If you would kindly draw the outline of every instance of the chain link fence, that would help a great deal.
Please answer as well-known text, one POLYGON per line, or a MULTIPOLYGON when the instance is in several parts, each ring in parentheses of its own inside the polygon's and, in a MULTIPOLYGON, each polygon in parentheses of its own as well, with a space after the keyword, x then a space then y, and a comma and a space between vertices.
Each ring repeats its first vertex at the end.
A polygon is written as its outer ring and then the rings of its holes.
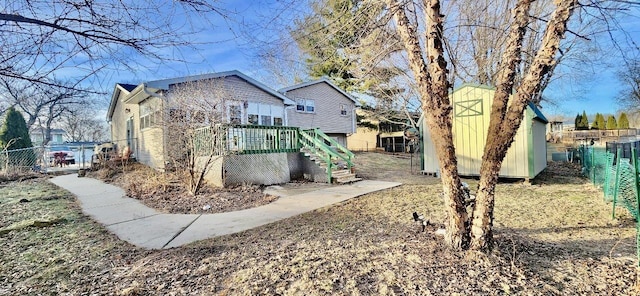
POLYGON ((60 170, 67 170, 84 169, 90 167, 95 144, 91 143, 85 144, 68 144, 34 147, 0 151, 0 174, 7 176, 14 176, 37 172, 44 173, 60 170))
POLYGON ((582 168, 583 172, 592 181, 594 185, 602 189, 605 201, 612 202, 612 218, 615 218, 616 205, 619 205, 627 209, 634 218, 636 222, 636 242, 638 261, 640 267, 640 223, 639 219, 640 211, 640 176, 638 150, 633 147, 631 155, 626 155, 620 147, 615 153, 601 148, 588 147, 582 146, 580 150, 582 158, 582 168))
POLYGON ((23 175, 32 172, 41 172, 46 166, 45 155, 45 151, 44 147, 33 147, 29 148, 26 148, 10 150, 3 150, 0 155, 0 172, 5 176, 23 175))

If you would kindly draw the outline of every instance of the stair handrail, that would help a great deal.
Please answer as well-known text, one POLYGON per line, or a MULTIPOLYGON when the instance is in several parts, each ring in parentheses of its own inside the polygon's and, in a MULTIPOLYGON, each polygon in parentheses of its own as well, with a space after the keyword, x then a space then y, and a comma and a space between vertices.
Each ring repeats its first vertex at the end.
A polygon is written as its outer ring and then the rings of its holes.
POLYGON ((312 131, 314 135, 314 140, 319 143, 323 144, 324 146, 328 147, 332 154, 346 161, 350 171, 353 166, 353 159, 355 155, 349 150, 345 147, 327 135, 318 128, 313 129, 308 130, 304 131, 306 132, 312 131), (334 147, 335 147, 345 154, 346 154, 346 157, 330 148, 330 147, 326 146, 322 140, 328 141, 334 147))
POLYGON ((331 160, 332 156, 338 156, 336 152, 332 151, 329 147, 314 137, 310 135, 304 130, 300 129, 299 132, 300 136, 299 141, 302 147, 310 149, 312 153, 321 158, 325 162, 327 166, 327 170, 328 182, 331 183, 332 176, 332 172, 333 164, 331 160), (320 153, 320 152, 324 152, 324 155, 320 153))
POLYGON ((317 143, 311 135, 301 132, 301 137, 299 140, 303 148, 307 148, 311 150, 311 152, 322 157, 325 161, 329 162, 332 155, 332 151, 329 147, 322 143, 317 143), (323 156, 320 152, 324 152, 323 156), (307 142, 303 141, 307 139, 307 142))

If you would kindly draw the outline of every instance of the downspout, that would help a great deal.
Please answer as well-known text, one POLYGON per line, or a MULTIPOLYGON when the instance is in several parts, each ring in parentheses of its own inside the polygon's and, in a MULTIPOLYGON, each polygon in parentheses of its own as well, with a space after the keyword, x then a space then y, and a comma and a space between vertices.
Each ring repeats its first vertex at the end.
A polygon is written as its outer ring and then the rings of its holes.
POLYGON ((358 108, 355 104, 352 110, 352 134, 358 133, 357 132, 357 115, 356 111, 358 108))
MULTIPOLYGON (((292 110, 295 106, 296 105, 289 105, 291 106, 287 106, 283 109, 284 111, 284 126, 289 126, 288 117, 288 110, 292 110)), ((301 148, 300 141, 299 128, 298 126, 298 131, 296 134, 296 148, 299 152, 301 148)))
MULTIPOLYGON (((287 106, 285 104, 284 111, 284 126, 289 126, 288 115, 288 110, 292 110, 291 109, 296 106, 295 105, 291 105, 287 106)), ((284 97, 289 98, 286 96, 286 92, 282 92, 284 93, 281 93, 284 97)), ((285 102, 283 99, 283 106, 285 102)))
POLYGON ((288 110, 292 110, 295 106, 293 105, 289 105, 291 106, 286 106, 284 109, 284 126, 289 126, 288 117, 288 110))

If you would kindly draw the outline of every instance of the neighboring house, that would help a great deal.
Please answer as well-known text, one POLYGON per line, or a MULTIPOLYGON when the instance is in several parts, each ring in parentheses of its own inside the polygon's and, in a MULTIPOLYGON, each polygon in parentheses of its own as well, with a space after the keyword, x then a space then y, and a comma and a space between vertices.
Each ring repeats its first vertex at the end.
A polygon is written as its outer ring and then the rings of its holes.
MULTIPOLYGON (((386 120, 381 120, 381 116, 376 114, 375 110, 368 108, 362 108, 355 111, 358 115, 367 126, 357 126, 356 132, 348 137, 348 149, 355 151, 372 151, 378 149, 388 152, 411 152, 411 141, 405 137, 405 132, 410 126, 407 121, 407 124, 400 123, 404 120, 398 114, 389 114, 394 117, 393 122, 386 120)), ((420 118, 417 113, 411 113, 416 121, 420 118)))
POLYGON ((356 132, 348 136, 347 141, 347 148, 352 151, 374 151, 378 146, 379 123, 377 119, 372 116, 372 111, 360 108, 356 110, 357 115, 364 124, 358 124, 356 128, 356 132))
MULTIPOLYGON (((43 144, 45 137, 45 127, 37 127, 30 131, 30 137, 32 142, 34 146, 39 146, 43 144)), ((51 138, 47 145, 57 145, 65 143, 63 137, 64 137, 66 133, 63 129, 52 128, 51 131, 51 138)))
POLYGON ((546 137, 547 141, 555 143, 559 143, 562 139, 564 130, 564 125, 563 121, 557 120, 553 120, 555 121, 550 121, 547 127, 547 133, 546 137))
MULTIPOLYGON (((300 152, 300 138, 306 137, 305 145, 314 145, 323 138, 321 131, 308 136, 297 128, 286 126, 291 117, 285 110, 295 108, 296 103, 283 94, 276 91, 238 71, 223 72, 144 82, 138 85, 124 84, 116 84, 106 118, 110 122, 112 142, 118 145, 118 150, 122 150, 124 146, 129 146, 135 157, 139 162, 160 170, 168 169, 171 158, 167 144, 169 131, 162 126, 160 116, 166 116, 162 110, 170 110, 171 92, 177 85, 199 81, 210 81, 215 83, 216 91, 209 96, 224 96, 224 106, 222 111, 225 116, 221 128, 227 136, 215 138, 224 146, 213 145, 223 157, 216 160, 212 165, 207 180, 218 186, 247 183, 260 184, 271 184, 282 183, 303 176, 313 180, 321 180, 324 173, 324 179, 331 179, 334 166, 330 164, 331 169, 321 173, 312 166, 316 164, 300 152)), ((314 159, 334 159, 326 155, 334 155, 336 151, 331 151, 324 145, 309 149, 315 153, 326 153, 314 159)), ((322 100, 318 98, 318 107, 325 108, 322 100)), ((326 125, 302 125, 306 127, 322 127, 326 125)), ((221 99, 211 97, 212 101, 221 99)), ((310 108, 308 113, 314 113, 310 108)), ((304 96, 310 98, 315 96, 304 96)))
POLYGON ((354 98, 325 78, 317 80, 303 83, 284 88, 279 90, 283 94, 295 102, 295 106, 286 108, 287 119, 289 126, 295 126, 304 129, 318 128, 331 137, 337 142, 343 146, 347 146, 347 136, 356 132, 356 115, 355 111, 357 103, 354 98))
MULTIPOLYGON (((457 89, 450 95, 453 108, 453 138, 456 154, 459 174, 465 176, 478 176, 482 160, 489 123, 491 108, 495 90, 487 86, 466 84, 457 89)), ((525 110, 523 120, 502 164, 499 176, 509 178, 521 178, 532 179, 546 167, 547 157, 545 134, 548 121, 535 105, 529 104, 525 110)), ((429 131, 424 120, 421 120, 422 146, 422 169, 424 173, 433 174, 439 174, 439 167, 437 157, 429 131)))

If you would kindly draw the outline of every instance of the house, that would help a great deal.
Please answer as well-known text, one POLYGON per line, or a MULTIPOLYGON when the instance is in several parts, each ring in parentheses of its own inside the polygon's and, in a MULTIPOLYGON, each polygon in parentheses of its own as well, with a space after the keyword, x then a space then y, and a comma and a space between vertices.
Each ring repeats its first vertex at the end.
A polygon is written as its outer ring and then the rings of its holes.
MULTIPOLYGON (((368 107, 363 107, 356 110, 360 121, 359 122, 355 133, 348 137, 348 148, 353 151, 365 151, 382 150, 388 152, 411 152, 413 142, 405 137, 405 131, 412 126, 408 120, 404 116, 404 112, 400 112, 391 110, 387 110, 385 115, 380 115, 374 108, 368 107)), ((418 121, 419 117, 418 113, 410 112, 414 120, 418 121)))
POLYGON ((356 132, 356 115, 355 111, 358 104, 354 98, 325 78, 317 80, 298 84, 292 86, 280 89, 279 92, 283 94, 295 102, 295 106, 286 109, 287 115, 288 125, 299 127, 303 129, 318 128, 335 140, 335 141, 343 146, 347 146, 347 136, 356 132))
MULTIPOLYGON (((480 169, 489 124, 491 108, 495 90, 489 86, 465 84, 453 91, 450 95, 453 108, 453 140, 456 151, 459 174, 465 176, 478 176, 480 169)), ((532 179, 546 167, 547 159, 546 141, 545 139, 547 120, 535 105, 529 104, 525 110, 523 121, 508 152, 502 164, 499 177, 532 179)), ((421 158, 422 173, 433 174, 438 174, 439 168, 437 157, 430 134, 425 121, 421 120, 422 147, 421 158)))
MULTIPOLYGON (((45 127, 37 127, 30 131, 30 137, 32 142, 34 146, 40 146, 44 142, 46 129, 45 127)), ((66 131, 62 129, 53 128, 50 130, 51 134, 51 138, 47 145, 58 145, 64 143, 64 138, 66 131)))
POLYGON ((375 151, 378 146, 379 122, 373 115, 372 111, 365 108, 358 108, 356 111, 357 117, 359 117, 356 129, 356 132, 348 136, 347 141, 347 148, 352 151, 375 151))
POLYGON ((563 121, 559 120, 553 120, 551 121, 550 121, 547 127, 547 133, 546 137, 547 141, 555 143, 559 143, 562 140, 564 128, 564 124, 563 121))
MULTIPOLYGON (((186 116, 194 120, 208 120, 198 114, 185 114, 183 110, 174 106, 181 85, 192 83, 208 83, 208 93, 188 94, 189 104, 200 102, 221 102, 212 106, 212 112, 221 116, 220 124, 216 124, 215 129, 204 127, 199 132, 204 148, 213 150, 219 156, 212 163, 206 178, 210 183, 220 186, 246 183, 267 185, 287 182, 303 176, 315 181, 336 179, 339 161, 341 169, 351 169, 353 156, 348 150, 342 154, 335 151, 347 150, 318 129, 306 130, 315 127, 332 127, 325 124, 306 124, 298 119, 292 120, 303 125, 304 129, 287 126, 293 113, 286 110, 296 108, 296 103, 285 95, 238 71, 229 71, 145 82, 138 85, 116 84, 107 115, 110 124, 112 142, 118 146, 118 150, 128 147, 139 162, 160 170, 172 169, 175 146, 169 143, 174 131, 168 123, 176 118, 172 116, 186 116), (301 149, 306 149, 307 153, 301 153, 301 149), (323 169, 317 164, 324 163, 323 169), (217 136, 209 136, 215 132, 217 136)), ((319 110, 305 109, 305 115, 317 114, 326 108, 322 98, 317 98, 319 110)), ((300 97, 316 99, 316 94, 306 95, 300 91, 300 97)), ((345 130, 328 129, 334 133, 345 130)), ((315 122, 322 123, 322 119, 315 122)))

